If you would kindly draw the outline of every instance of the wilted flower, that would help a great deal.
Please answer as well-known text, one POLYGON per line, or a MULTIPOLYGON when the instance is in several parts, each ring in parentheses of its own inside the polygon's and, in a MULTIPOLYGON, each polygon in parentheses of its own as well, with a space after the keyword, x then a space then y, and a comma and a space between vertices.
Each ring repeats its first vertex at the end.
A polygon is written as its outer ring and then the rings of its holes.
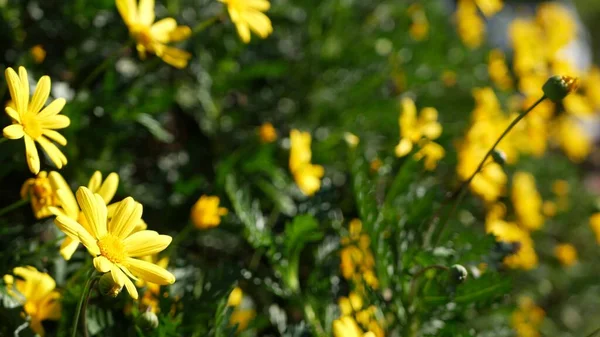
POLYGON ((140 58, 144 59, 147 53, 151 53, 155 54, 165 62, 177 68, 185 68, 191 56, 191 54, 183 50, 168 46, 167 44, 184 40, 190 37, 191 33, 191 29, 187 26, 178 26, 174 18, 165 18, 155 23, 155 8, 154 0, 141 0, 137 6, 135 0, 116 0, 117 8, 132 36, 136 41, 136 47, 139 54, 140 58))
POLYGON ((54 164, 59 169, 67 164, 67 159, 64 155, 52 141, 54 141, 63 146, 67 144, 67 140, 55 130, 65 128, 70 125, 70 120, 67 116, 59 115, 66 102, 64 98, 58 98, 44 108, 49 96, 51 83, 49 76, 41 76, 30 102, 28 75, 24 67, 19 67, 19 75, 11 68, 6 69, 5 74, 14 107, 7 106, 5 110, 14 123, 3 129, 3 135, 9 139, 17 139, 24 138, 27 163, 32 173, 37 174, 40 170, 40 158, 34 142, 38 142, 54 164))
POLYGON ((44 336, 45 332, 41 321, 48 320, 59 320, 61 316, 60 293, 55 290, 56 284, 53 278, 46 273, 39 272, 38 270, 30 266, 18 267, 13 269, 13 274, 20 278, 16 278, 11 275, 5 275, 4 279, 8 292, 17 298, 21 298, 24 311, 31 319, 29 324, 32 330, 41 336, 44 336))
POLYGON ((229 14, 233 23, 235 24, 238 34, 244 43, 249 43, 251 39, 251 31, 252 31, 264 39, 272 33, 273 29, 270 19, 264 14, 270 7, 269 1, 265 0, 218 0, 227 5, 229 14))
POLYGON ((290 149, 289 167, 300 190, 307 196, 311 196, 319 190, 321 185, 321 179, 324 174, 324 168, 319 165, 315 165, 311 163, 312 156, 311 145, 311 135, 307 132, 303 132, 293 129, 290 133, 291 148, 290 149))
POLYGON ((25 200, 30 200, 34 215, 38 220, 53 215, 49 208, 49 207, 58 205, 58 198, 56 193, 53 189, 46 171, 42 171, 34 178, 30 178, 26 180, 21 189, 21 198, 25 200))
POLYGON ((206 229, 218 226, 221 221, 221 217, 228 213, 228 209, 219 206, 220 201, 219 197, 202 195, 194 205, 191 211, 191 219, 195 226, 200 229, 206 229))
POLYGON ((60 230, 73 239, 80 240, 94 258, 93 262, 96 269, 102 273, 110 272, 115 283, 119 285, 124 285, 131 297, 137 300, 138 296, 137 290, 130 278, 139 277, 145 281, 163 285, 172 284, 176 281, 174 275, 162 268, 152 263, 139 259, 139 257, 155 254, 165 249, 171 243, 172 237, 165 235, 160 235, 154 231, 145 230, 133 232, 142 215, 142 206, 129 197, 120 202, 113 218, 109 221, 105 202, 99 194, 95 194, 85 187, 80 187, 76 193, 77 201, 82 210, 85 221, 78 222, 64 215, 59 216, 54 220, 60 230))

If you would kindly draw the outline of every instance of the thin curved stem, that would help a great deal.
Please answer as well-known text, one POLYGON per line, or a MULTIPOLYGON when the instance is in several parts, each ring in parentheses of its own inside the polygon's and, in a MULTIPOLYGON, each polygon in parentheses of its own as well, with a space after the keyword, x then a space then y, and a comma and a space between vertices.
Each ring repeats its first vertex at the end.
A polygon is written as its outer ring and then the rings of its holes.
MULTIPOLYGON (((85 303, 87 303, 87 300, 93 285, 98 277, 96 273, 95 269, 93 269, 85 285, 76 309, 75 315, 73 321, 73 326, 72 330, 71 337, 77 337, 77 329, 79 324, 79 318, 85 303)), ((85 326, 84 329, 88 329, 85 326)))
POLYGON ((201 22, 196 25, 192 30, 192 36, 202 32, 213 24, 222 19, 222 18, 224 14, 219 14, 219 15, 212 17, 201 22))
POLYGON ((1 216, 28 203, 30 201, 27 199, 21 199, 1 209, 0 210, 0 216, 1 216))
POLYGON ((585 337, 592 337, 599 333, 600 333, 600 328, 598 328, 588 335, 585 337))
MULTIPOLYGON (((434 241, 434 246, 436 246, 441 238, 449 219, 454 213, 466 194, 467 188, 478 173, 479 173, 486 163, 487 159, 491 156, 495 149, 508 133, 530 112, 548 97, 544 95, 525 111, 517 116, 504 131, 484 156, 476 169, 469 178, 462 183, 456 192, 450 195, 449 200, 456 198, 449 213, 442 220, 439 231, 434 241)), ((434 219, 435 222, 438 219, 434 219)))

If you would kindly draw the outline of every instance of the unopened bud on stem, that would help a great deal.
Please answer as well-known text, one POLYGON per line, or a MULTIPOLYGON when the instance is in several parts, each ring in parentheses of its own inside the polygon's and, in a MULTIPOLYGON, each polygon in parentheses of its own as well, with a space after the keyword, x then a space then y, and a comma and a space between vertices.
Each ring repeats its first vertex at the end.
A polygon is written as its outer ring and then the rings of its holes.
POLYGON ((559 102, 563 99, 570 93, 576 90, 578 86, 578 79, 573 77, 567 76, 560 76, 556 75, 549 78, 542 88, 545 96, 551 100, 555 102, 559 102))

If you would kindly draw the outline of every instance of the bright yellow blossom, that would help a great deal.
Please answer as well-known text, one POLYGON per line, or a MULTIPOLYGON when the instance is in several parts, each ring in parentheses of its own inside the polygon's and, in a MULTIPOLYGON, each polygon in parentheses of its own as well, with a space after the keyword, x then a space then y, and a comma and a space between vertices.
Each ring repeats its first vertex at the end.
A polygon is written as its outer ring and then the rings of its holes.
POLYGON ((405 156, 411 152, 414 145, 418 143, 423 138, 434 140, 438 138, 442 132, 442 125, 437 121, 438 117, 438 113, 435 108, 427 107, 422 109, 417 119, 417 109, 413 100, 405 96, 400 103, 402 109, 398 120, 399 124, 401 138, 399 143, 394 150, 397 157, 401 157, 405 156))
POLYGON ((495 15, 497 13, 502 10, 504 3, 503 5, 503 0, 475 0, 475 2, 481 11, 486 17, 490 17, 495 15))
POLYGON ((13 274, 21 279, 16 278, 11 275, 4 275, 4 281, 10 294, 15 295, 15 298, 20 299, 25 313, 29 316, 31 320, 29 324, 33 331, 43 337, 45 333, 42 323, 45 320, 59 320, 61 316, 60 293, 55 290, 56 284, 53 278, 46 273, 43 273, 30 266, 18 267, 13 269, 13 274))
POLYGON ((243 293, 242 289, 238 287, 235 287, 230 294, 228 298, 227 305, 228 306, 236 307, 240 305, 242 301, 243 293))
POLYGON ((272 124, 267 122, 262 124, 259 129, 259 135, 261 142, 266 143, 270 143, 274 142, 277 138, 277 132, 273 126, 272 124))
POLYGON ((512 192, 512 200, 518 220, 519 224, 531 231, 540 229, 544 222, 544 218, 541 212, 543 202, 541 196, 536 188, 535 179, 532 174, 524 172, 516 172, 513 177, 512 192))
POLYGON ((194 205, 191 211, 191 219, 195 226, 200 229, 206 229, 218 226, 221 221, 221 217, 228 213, 228 209, 219 206, 220 201, 219 197, 202 195, 194 205))
POLYGON ((237 327, 237 331, 240 332, 246 330, 249 324, 254 318, 256 316, 256 312, 253 308, 249 307, 245 307, 248 301, 243 301, 244 297, 244 294, 240 287, 235 287, 230 294, 228 298, 227 306, 233 307, 233 311, 230 316, 229 325, 237 327))
POLYGON ((568 116, 560 116, 556 122, 554 130, 554 134, 557 141, 560 146, 571 161, 578 163, 584 160, 589 154, 592 148, 592 141, 590 137, 577 123, 577 122, 568 116))
POLYGON ((139 4, 136 5, 136 0, 116 0, 117 8, 132 36, 136 41, 136 48, 139 54, 140 58, 144 59, 147 53, 155 54, 165 62, 177 68, 185 68, 191 56, 191 54, 183 50, 168 46, 167 44, 184 40, 190 37, 191 33, 191 29, 187 26, 178 26, 174 18, 165 18, 155 23, 155 0, 139 0, 139 4))
POLYGON ((562 265, 567 266, 567 267, 573 265, 577 260, 577 251, 573 245, 564 243, 565 244, 558 244, 554 249, 554 253, 555 255, 562 265))
POLYGON ((315 165, 311 163, 312 156, 311 145, 311 137, 309 133, 293 129, 290 133, 290 138, 291 146, 290 151, 289 166, 290 170, 294 177, 295 181, 299 188, 305 195, 310 196, 314 195, 321 188, 321 179, 324 174, 324 168, 320 165, 315 165))
POLYGON ((504 53, 499 49, 495 49, 490 52, 488 58, 488 73, 491 79, 500 89, 505 90, 512 88, 513 83, 511 78, 509 69, 507 65, 504 53))
POLYGON ((537 337, 541 336, 539 328, 545 316, 544 310, 536 305, 531 298, 527 297, 519 298, 519 308, 513 312, 511 319, 511 325, 517 333, 517 337, 537 337))
POLYGON ((66 102, 64 98, 58 98, 44 108, 50 93, 51 82, 49 76, 41 76, 30 102, 28 75, 24 67, 19 67, 19 75, 11 68, 6 69, 5 74, 14 107, 7 106, 5 110, 14 123, 3 129, 3 136, 9 139, 17 139, 24 138, 27 162, 31 172, 37 174, 40 170, 40 158, 34 142, 38 142, 54 164, 59 169, 67 164, 67 159, 64 155, 52 141, 64 146, 68 142, 62 135, 54 130, 66 128, 70 123, 70 119, 66 116, 59 114, 66 102))
POLYGON ((334 337, 363 337, 364 333, 353 318, 349 316, 344 316, 333 321, 333 331, 334 337))
POLYGON ((419 160, 424 159, 424 166, 426 170, 431 171, 435 170, 437 166, 439 161, 445 156, 445 152, 444 148, 440 145, 432 141, 427 141, 423 142, 420 142, 420 145, 424 143, 419 150, 414 156, 414 160, 419 160))
POLYGON ((110 272, 114 282, 120 286, 124 285, 133 300, 138 298, 138 292, 130 278, 139 277, 145 281, 161 285, 173 284, 176 278, 168 271, 152 263, 139 259, 139 257, 155 254, 165 249, 173 241, 170 236, 160 234, 154 231, 144 230, 133 233, 137 223, 141 220, 143 208, 141 204, 135 202, 133 198, 129 197, 120 202, 112 219, 108 221, 108 213, 105 202, 100 194, 95 194, 85 187, 80 187, 76 193, 77 201, 83 213, 85 221, 76 221, 65 215, 58 216, 54 221, 60 230, 73 239, 80 240, 94 258, 93 262, 96 269, 102 273, 110 272), (80 223, 85 222, 85 226, 80 223))
POLYGON ((235 24, 238 34, 244 43, 249 43, 251 39, 251 30, 263 39, 269 36, 273 30, 270 19, 263 13, 270 9, 270 4, 268 0, 218 0, 227 5, 229 14, 233 23, 235 24))
POLYGON ((478 14, 476 5, 473 0, 459 0, 455 14, 455 16, 457 23, 457 27, 458 33, 463 43, 469 48, 474 49, 478 47, 482 44, 485 34, 485 24, 483 20, 478 14))
POLYGON ((25 200, 30 199, 34 215, 38 220, 53 215, 49 208, 49 207, 58 205, 58 198, 50 183, 47 172, 42 171, 34 178, 30 178, 26 180, 21 189, 21 198, 25 200))
MULTIPOLYGON (((65 216, 75 221, 79 221, 87 229, 87 223, 83 214, 70 187, 61 175, 57 171, 52 171, 49 175, 50 182, 59 200, 60 207, 50 207, 50 211, 57 216, 65 216)), ((88 188, 94 193, 98 193, 106 204, 110 203, 116 192, 118 186, 119 176, 115 173, 110 173, 102 183, 102 174, 97 170, 92 176, 88 184, 88 188)), ((67 236, 61 245, 60 249, 60 253, 66 261, 70 259, 79 245, 79 239, 67 236)), ((110 213, 114 213, 114 206, 112 206, 110 213)))

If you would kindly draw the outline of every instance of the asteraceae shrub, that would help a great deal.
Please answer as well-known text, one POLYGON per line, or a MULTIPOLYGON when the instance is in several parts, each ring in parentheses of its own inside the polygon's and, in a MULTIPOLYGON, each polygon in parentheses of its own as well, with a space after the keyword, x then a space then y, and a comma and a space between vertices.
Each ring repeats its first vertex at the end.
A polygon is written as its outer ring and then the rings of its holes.
POLYGON ((56 167, 60 169, 67 164, 67 158, 52 141, 64 146, 67 142, 66 138, 54 130, 66 128, 70 123, 70 119, 66 116, 59 114, 66 102, 64 98, 57 98, 44 108, 50 93, 51 82, 49 76, 42 76, 38 82, 36 89, 30 101, 30 90, 27 72, 24 67, 18 67, 19 75, 11 68, 6 69, 5 74, 14 107, 8 105, 5 110, 9 117, 13 120, 13 124, 3 129, 3 136, 9 139, 17 139, 24 138, 27 163, 32 173, 37 174, 40 170, 40 158, 34 142, 37 142, 47 154, 56 167))

